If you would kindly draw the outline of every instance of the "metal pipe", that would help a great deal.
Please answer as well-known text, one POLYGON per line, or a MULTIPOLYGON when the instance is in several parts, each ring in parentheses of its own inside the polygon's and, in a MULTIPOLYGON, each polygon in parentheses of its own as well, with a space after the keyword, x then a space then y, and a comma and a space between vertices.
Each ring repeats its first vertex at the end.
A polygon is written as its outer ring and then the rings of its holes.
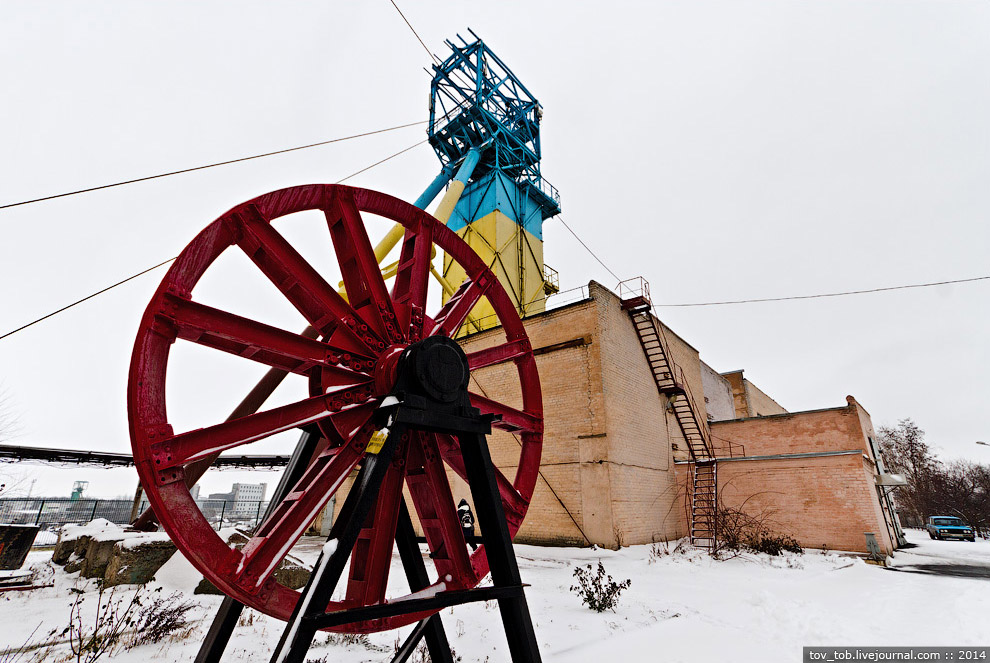
POLYGON ((441 200, 433 214, 440 222, 446 224, 461 196, 468 180, 480 160, 481 152, 480 148, 472 148, 465 156, 458 170, 456 177, 451 181, 447 191, 441 200))
MULTIPOLYGON (((454 164, 448 163, 439 173, 413 204, 417 207, 424 210, 450 181, 454 171, 454 164)), ((404 235, 405 229, 401 224, 396 224, 374 248, 376 259, 380 264, 404 235)))
MULTIPOLYGON (((467 182, 480 160, 481 148, 472 148, 461 161, 455 177, 451 179, 454 164, 448 164, 413 204, 423 210, 433 200, 441 188, 449 182, 449 187, 432 215, 446 225, 462 194, 467 182)), ((380 264, 402 238, 405 232, 405 226, 397 223, 376 246, 374 250, 376 260, 380 264)), ((383 278, 387 279, 394 275, 397 263, 383 269, 383 278)), ((341 293, 346 298, 341 281, 341 293)), ((436 251, 434 246, 431 259, 436 251)), ((454 291, 450 290, 448 296, 454 291)))
POLYGON ((420 209, 425 209, 433 200, 450 180, 454 173, 454 163, 448 163, 435 178, 413 204, 420 209))

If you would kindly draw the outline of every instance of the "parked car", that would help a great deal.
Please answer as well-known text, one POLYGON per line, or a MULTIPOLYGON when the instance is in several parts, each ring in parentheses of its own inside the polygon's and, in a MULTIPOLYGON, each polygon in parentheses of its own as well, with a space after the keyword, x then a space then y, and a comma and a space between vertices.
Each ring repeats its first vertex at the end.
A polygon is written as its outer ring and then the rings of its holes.
POLYGON ((973 528, 966 525, 959 518, 950 516, 933 516, 928 518, 926 528, 931 538, 940 540, 945 539, 956 538, 965 539, 972 542, 975 541, 975 534, 973 528))

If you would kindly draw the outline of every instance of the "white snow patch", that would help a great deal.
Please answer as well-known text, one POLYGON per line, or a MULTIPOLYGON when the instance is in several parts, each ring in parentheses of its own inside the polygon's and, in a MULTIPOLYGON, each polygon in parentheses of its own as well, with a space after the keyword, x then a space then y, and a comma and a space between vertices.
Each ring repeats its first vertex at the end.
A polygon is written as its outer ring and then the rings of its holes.
POLYGON ((107 520, 99 518, 83 524, 69 524, 62 527, 61 532, 61 540, 66 541, 75 540, 84 536, 96 537, 107 535, 112 535, 123 532, 121 527, 107 520))
POLYGON ((170 541, 170 538, 166 532, 125 532, 122 540, 120 544, 122 548, 128 549, 137 547, 144 544, 166 542, 170 541))
POLYGON ((191 596, 203 577, 201 573, 186 559, 182 552, 178 550, 156 573, 154 579, 149 588, 161 587, 166 590, 182 592, 191 596))
MULTIPOLYGON (((775 558, 746 554, 720 563, 694 549, 650 560, 650 546, 632 546, 620 550, 552 548, 517 545, 515 549, 544 663, 680 661, 730 660, 743 662, 800 660, 802 645, 984 645, 990 641, 990 580, 911 572, 918 564, 990 565, 990 542, 931 542, 923 532, 909 531, 907 536, 918 547, 896 553, 892 570, 864 563, 860 558, 814 551, 775 558), (593 613, 571 591, 573 567, 600 561, 616 581, 632 579, 632 586, 622 594, 615 612, 593 613)), ((54 568, 55 587, 0 597, 0 648, 20 645, 35 626, 42 624, 39 634, 66 624, 74 586, 95 593, 96 582, 78 579, 54 568)), ((162 594, 179 591, 196 604, 197 630, 184 640, 114 653, 113 662, 134 663, 150 660, 192 660, 222 598, 191 594, 200 576, 179 553, 164 566, 148 589, 163 588, 162 594)), ((446 608, 441 614, 451 643, 464 662, 510 660, 496 601, 446 608)), ((253 623, 238 625, 224 660, 266 663, 286 624, 249 611, 253 623)), ((357 643, 346 646, 318 634, 309 658, 348 663, 381 659, 397 639, 404 639, 411 627, 368 636, 369 649, 357 643)), ((397 553, 390 573, 390 599, 408 594, 397 553)), ((325 541, 309 537, 295 552, 305 559, 316 557, 325 541)), ((33 568, 51 555, 33 551, 28 561, 33 568)), ((118 597, 127 598, 134 588, 119 588, 118 597)))

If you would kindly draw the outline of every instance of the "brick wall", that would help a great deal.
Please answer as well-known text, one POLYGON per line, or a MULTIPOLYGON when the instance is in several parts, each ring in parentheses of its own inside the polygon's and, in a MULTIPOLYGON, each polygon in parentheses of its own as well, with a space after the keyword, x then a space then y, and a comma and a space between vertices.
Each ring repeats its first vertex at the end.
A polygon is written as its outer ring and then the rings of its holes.
MULTIPOLYGON (((751 515, 764 517, 774 531, 795 537, 804 548, 867 552, 864 532, 873 532, 881 546, 888 554, 892 549, 891 539, 881 512, 872 472, 872 464, 859 453, 850 454, 756 460, 733 460, 718 462, 718 479, 720 499, 726 507, 740 509, 751 515)), ((678 464, 678 476, 682 489, 690 471, 690 464, 678 464)))
MULTIPOLYGON (((542 390, 545 428, 540 473, 527 516, 516 538, 520 542, 546 544, 586 544, 586 536, 593 542, 600 538, 599 530, 612 531, 607 482, 589 465, 597 460, 596 440, 603 431, 600 347, 595 338, 597 322, 595 301, 588 300, 525 321, 532 347, 539 353, 536 358, 542 390), (580 340, 580 345, 552 351, 552 346, 580 340)), ((513 407, 520 407, 517 374, 514 364, 502 364, 473 371, 471 389, 491 396, 513 407)), ((494 462, 508 478, 514 478, 519 456, 519 444, 515 437, 498 430, 489 440, 494 462)), ((469 352, 503 342, 505 337, 499 328, 461 339, 461 345, 469 352)), ((464 498, 471 502, 466 485, 459 481, 454 489, 455 501, 464 498)))
POLYGON ((788 411, 746 378, 742 370, 721 373, 721 376, 728 381, 732 393, 736 419, 785 413, 788 411))
MULTIPOLYGON (((852 400, 846 407, 800 412, 711 423, 712 436, 745 445, 745 456, 754 456, 834 451, 859 450, 872 457, 865 434, 859 406, 852 400)), ((872 434, 871 423, 869 429, 872 434)))
MULTIPOLYGON (((671 497, 675 489, 672 443, 686 454, 687 448, 673 415, 665 412, 664 400, 660 396, 633 324, 617 296, 593 283, 592 294, 598 304, 599 328, 598 332, 603 360, 603 393, 607 440, 605 466, 608 472, 613 520, 608 540, 625 544, 646 543, 663 538, 674 538, 683 534, 679 520, 671 515, 671 497)), ((665 330, 668 347, 695 390, 701 391, 701 377, 697 351, 669 330, 665 330)))
MULTIPOLYGON (((682 536, 686 529, 673 510, 675 489, 673 454, 687 455, 687 449, 673 415, 665 412, 634 327, 617 296, 593 281, 589 286, 591 299, 524 321, 533 346, 536 350, 582 338, 582 344, 537 355, 543 393, 545 428, 541 473, 530 509, 517 541, 547 544, 634 544, 682 536)), ((703 394, 697 350, 666 329, 671 354, 682 368, 693 391, 703 394)), ((494 394, 510 394, 514 384, 513 367, 503 365, 482 369, 473 376, 472 388, 494 394)), ((491 438, 493 456, 500 469, 511 477, 518 454, 518 444, 509 436, 501 432, 491 438)), ((492 330, 460 340, 468 352, 503 341, 500 330, 492 330)), ((455 501, 466 496, 466 486, 454 484, 455 501)), ((510 396, 506 403, 516 405, 510 396)))
POLYGON ((746 396, 746 392, 743 375, 743 370, 721 373, 721 375, 729 382, 733 399, 733 403, 735 412, 735 418, 741 419, 751 416, 746 396))
POLYGON ((765 416, 786 413, 787 410, 747 379, 744 378, 744 382, 746 397, 751 416, 765 416))
MULTIPOLYGON (((544 405, 545 429, 541 467, 530 508, 516 541, 549 545, 629 545, 684 536, 688 532, 684 496, 684 465, 673 461, 687 459, 688 451, 673 414, 665 411, 632 323, 616 295, 592 281, 589 299, 525 320, 525 324, 537 357, 544 405)), ((730 498, 742 500, 756 492, 762 493, 749 502, 775 509, 782 528, 790 529, 806 545, 860 550, 863 531, 873 531, 889 546, 876 493, 870 493, 873 467, 858 454, 834 460, 724 462, 719 465, 720 479, 733 479, 726 489, 730 498), (822 525, 831 517, 841 521, 831 529, 822 525)), ((825 451, 865 450, 873 428, 865 411, 852 399, 846 408, 713 423, 713 434, 745 444, 748 456, 825 451)), ((516 368, 509 362, 473 372, 471 389, 515 407, 521 407, 516 368)), ((696 401, 703 408, 702 366, 696 349, 665 327, 666 338, 673 360, 681 367, 696 401)), ((508 478, 514 478, 519 456, 519 441, 510 434, 498 431, 489 440, 495 463, 508 478)), ((459 339, 467 352, 503 343, 506 337, 498 328, 459 339)), ((471 498, 466 484, 448 471, 454 501, 471 498)), ((339 510, 347 490, 340 491, 336 503, 339 510)))
POLYGON ((704 362, 700 362, 703 391, 703 399, 707 417, 711 421, 717 421, 730 420, 736 418, 732 388, 728 380, 704 362))

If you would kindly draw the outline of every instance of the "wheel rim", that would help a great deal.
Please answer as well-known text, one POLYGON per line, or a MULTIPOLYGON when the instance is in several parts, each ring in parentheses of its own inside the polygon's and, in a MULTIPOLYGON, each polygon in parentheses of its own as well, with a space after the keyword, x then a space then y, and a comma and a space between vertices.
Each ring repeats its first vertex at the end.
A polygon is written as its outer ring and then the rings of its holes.
MULTIPOLYGON (((487 297, 505 333, 505 342, 467 355, 472 369, 514 362, 521 392, 521 410, 472 392, 471 403, 485 413, 502 415, 495 427, 512 432, 521 445, 515 479, 496 472, 510 534, 514 537, 525 516, 537 477, 542 444, 542 400, 533 352, 517 312, 496 278, 467 244, 427 213, 387 194, 339 185, 310 185, 275 191, 234 207, 206 228, 187 246, 166 275, 143 316, 132 356, 128 389, 129 427, 136 466, 152 507, 178 548, 203 575, 229 596, 276 618, 288 619, 300 593, 276 583, 270 574, 363 457, 372 434, 371 414, 394 382, 389 359, 411 342, 435 334, 454 336, 480 298, 487 297), (281 502, 242 550, 232 550, 213 529, 184 484, 183 467, 201 458, 316 421, 327 440, 288 498, 281 502), (194 431, 175 433, 167 421, 165 379, 171 345, 177 341, 196 343, 307 377, 310 398, 194 431), (225 249, 238 246, 320 334, 317 341, 198 303, 192 297, 194 286, 225 249), (342 298, 271 225, 277 218, 305 210, 323 210, 348 298, 342 298), (382 277, 361 214, 373 214, 404 225, 398 269, 390 290, 382 277), (433 317, 426 313, 433 245, 464 267, 468 278, 433 317)), ((445 469, 467 479, 457 443, 451 436, 413 431, 399 447, 373 511, 374 528, 366 528, 351 558, 345 600, 328 605, 330 611, 399 599, 387 595, 387 579, 402 488, 406 485, 431 551, 437 576, 449 590, 475 586, 489 571, 483 547, 468 553, 445 469)), ((334 630, 369 632, 390 629, 419 620, 428 612, 342 626, 334 630)))

